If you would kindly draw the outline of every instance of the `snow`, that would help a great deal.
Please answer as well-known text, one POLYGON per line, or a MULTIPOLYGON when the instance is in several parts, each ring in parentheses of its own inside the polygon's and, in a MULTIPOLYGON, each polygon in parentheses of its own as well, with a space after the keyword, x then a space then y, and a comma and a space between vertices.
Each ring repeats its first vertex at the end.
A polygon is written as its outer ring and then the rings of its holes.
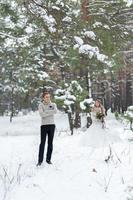
POLYGON ((94 32, 92 31, 87 31, 83 34, 86 36, 94 40, 96 39, 96 36, 94 32))
POLYGON ((11 38, 6 38, 5 41, 4 45, 5 49, 7 47, 14 47, 15 45, 15 40, 11 38))
MULTIPOLYGON (((68 91, 73 92, 75 92, 75 87, 77 91, 81 93, 83 92, 83 89, 80 85, 76 80, 72 80, 74 81, 71 81, 70 88, 69 86, 68 91)), ((75 100, 76 100, 76 99, 75 98, 75 100)))
POLYGON ((74 95, 70 95, 69 92, 66 96, 67 98, 72 100, 75 101, 76 101, 76 97, 74 95))
POLYGON ((129 106, 128 109, 128 110, 133 112, 133 106, 129 106))
MULTIPOLYGON (((37 15, 41 17, 39 18, 42 18, 46 24, 50 32, 52 33, 56 32, 56 27, 55 29, 56 22, 55 18, 50 14, 50 16, 47 12, 47 10, 41 7, 36 6, 36 4, 32 3, 30 3, 30 4, 32 11, 33 12, 37 15)), ((56 7, 55 7, 56 9, 58 8, 56 7)))
POLYGON ((83 41, 80 37, 76 36, 74 36, 74 38, 76 42, 80 47, 81 44, 82 46, 84 42, 83 41))
POLYGON ((64 94, 65 90, 59 89, 58 88, 55 92, 56 95, 63 94, 64 94))
POLYGON ((72 20, 73 19, 67 16, 63 18, 62 21, 65 22, 71 22, 72 20))
POLYGON ((100 22, 95 22, 93 25, 94 28, 102 26, 102 23, 100 22))
POLYGON ((11 87, 8 85, 4 87, 4 91, 8 90, 6 91, 12 91, 12 87, 11 87))
POLYGON ((76 16, 74 17, 78 17, 80 14, 80 10, 76 9, 78 10, 73 10, 72 13, 76 16))
POLYGON ((23 27, 24 28, 26 26, 27 22, 27 17, 26 19, 25 15, 20 14, 19 18, 16 25, 18 25, 16 26, 22 28, 23 27))
POLYGON ((14 29, 15 27, 15 23, 13 22, 12 21, 10 16, 8 16, 4 18, 5 27, 8 28, 14 29))
POLYGON ((19 38, 18 37, 16 44, 17 42, 19 46, 23 46, 24 47, 29 46, 28 38, 29 40, 28 36, 23 37, 19 38))
POLYGON ((106 29, 110 29, 111 28, 107 25, 102 26, 106 29))
POLYGON ((133 119, 133 112, 127 111, 125 115, 125 116, 129 116, 128 117, 133 119))
POLYGON ((55 94, 55 99, 60 100, 65 100, 66 98, 66 96, 64 95, 60 96, 56 96, 55 94))
POLYGON ((108 57, 103 54, 101 54, 97 53, 97 59, 102 62, 104 62, 105 59, 108 59, 108 57))
POLYGON ((64 102, 64 104, 68 106, 75 103, 74 102, 74 101, 66 99, 64 102))
MULTIPOLYGON (((88 55, 91 60, 94 56, 98 59, 96 60, 100 60, 99 61, 106 64, 107 66, 112 67, 112 62, 110 61, 109 60, 108 56, 105 55, 100 53, 99 50, 100 49, 96 46, 97 47, 94 47, 88 44, 84 44, 84 42, 80 37, 76 36, 74 38, 77 44, 74 45, 73 49, 77 49, 79 50, 79 54, 84 54, 88 55)), ((92 39, 96 40, 95 39, 96 35, 95 36, 94 32, 90 31, 85 33, 87 34, 86 35, 92 39)))
POLYGON ((133 106, 129 106, 127 109, 127 111, 125 113, 125 117, 130 118, 128 119, 133 120, 133 106))
POLYGON ((55 99, 60 100, 64 100, 64 104, 68 106, 72 104, 74 104, 74 103, 78 97, 78 95, 75 96, 74 94, 76 93, 74 92, 79 93, 81 94, 83 91, 83 89, 77 81, 73 80, 72 82, 71 80, 70 86, 66 85, 67 88, 63 90, 61 89, 57 89, 55 92, 55 99))
POLYGON ((33 32, 33 28, 29 26, 27 27, 26 27, 25 31, 29 34, 33 32))
POLYGON ((87 108, 86 105, 87 104, 91 106, 92 106, 94 102, 92 98, 88 98, 90 99, 85 99, 84 101, 80 102, 80 107, 83 111, 84 110, 87 108))
POLYGON ((52 6, 52 9, 58 10, 59 12, 60 8, 56 6, 52 6))
POLYGON ((12 9, 16 9, 18 6, 18 4, 14 1, 9 2, 11 3, 11 7, 12 9))
POLYGON ((56 28, 54 26, 56 25, 56 21, 53 17, 52 15, 47 15, 47 14, 43 16, 44 21, 46 21, 48 26, 51 33, 54 32, 56 32, 56 28))
POLYGON ((56 4, 62 6, 60 7, 64 7, 65 6, 64 2, 61 1, 63 0, 57 0, 56 3, 56 4))
POLYGON ((133 0, 123 0, 128 3, 127 4, 126 6, 129 7, 133 4, 133 0))
MULTIPOLYGON (((105 163, 104 159, 108 152, 108 148, 94 149, 80 145, 80 143, 83 133, 82 129, 74 130, 74 135, 70 136, 67 114, 58 112, 55 117, 56 123, 56 131, 54 141, 54 150, 52 160, 54 165, 50 166, 44 162, 42 166, 38 168, 36 166, 40 136, 40 118, 38 112, 32 112, 27 115, 15 117, 13 119, 13 123, 9 123, 9 117, 0 117, 0 151, 5 153, 0 153, 0 176, 2 177, 0 180, 0 195, 2 200, 5 192, 5 200, 21 200, 25 199, 40 200, 44 199, 49 200, 57 199, 60 200, 82 200, 82 199, 86 200, 89 198, 92 200, 125 200, 132 195, 133 179, 133 175, 132 171, 133 165, 133 158, 132 154, 133 150, 133 142, 124 140, 119 144, 115 144, 112 149, 113 157, 109 163, 105 163)), ((115 133, 125 134, 123 125, 118 121, 116 121, 113 114, 109 113, 107 119, 108 127, 115 133)))
POLYGON ((43 80, 49 77, 49 75, 45 72, 42 71, 40 74, 38 74, 39 79, 42 80, 43 80))
POLYGON ((92 55, 91 58, 94 54, 94 50, 92 46, 88 44, 82 44, 84 45, 80 46, 79 51, 80 54, 89 54, 89 56, 91 51, 92 55))
MULTIPOLYGON (((18 46, 18 45, 22 47, 30 46, 29 45, 28 38, 29 40, 28 36, 20 37, 16 38, 9 35, 6 36, 9 37, 5 39, 4 45, 5 49, 7 46, 8 48, 12 47, 13 48, 18 46)), ((2 34, 1 32, 0 34, 2 34)))

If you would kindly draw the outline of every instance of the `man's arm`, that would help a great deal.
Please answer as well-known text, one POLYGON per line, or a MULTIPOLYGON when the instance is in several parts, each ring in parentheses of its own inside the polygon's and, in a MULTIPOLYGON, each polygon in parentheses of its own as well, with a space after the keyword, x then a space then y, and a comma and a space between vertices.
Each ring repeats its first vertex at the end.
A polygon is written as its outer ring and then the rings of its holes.
POLYGON ((54 114, 56 114, 58 109, 57 108, 56 104, 54 102, 53 106, 54 104, 54 109, 53 110, 54 114))
POLYGON ((43 105, 41 104, 40 104, 38 109, 39 111, 39 113, 41 117, 45 117, 55 114, 57 111, 56 105, 55 105, 53 110, 47 110, 47 111, 43 109, 43 105))

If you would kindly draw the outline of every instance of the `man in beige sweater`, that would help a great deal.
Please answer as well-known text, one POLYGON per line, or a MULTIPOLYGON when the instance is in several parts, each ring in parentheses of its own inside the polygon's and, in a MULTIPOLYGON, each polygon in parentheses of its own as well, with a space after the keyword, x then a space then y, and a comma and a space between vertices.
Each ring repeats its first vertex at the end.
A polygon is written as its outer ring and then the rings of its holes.
POLYGON ((56 114, 57 110, 56 104, 51 102, 50 98, 50 94, 48 92, 44 92, 42 98, 43 96, 43 100, 39 105, 39 113, 41 117, 41 141, 39 147, 38 163, 37 166, 41 165, 43 161, 46 138, 48 135, 48 144, 47 148, 46 161, 48 164, 52 164, 51 159, 53 148, 53 141, 55 129, 54 114, 56 114))

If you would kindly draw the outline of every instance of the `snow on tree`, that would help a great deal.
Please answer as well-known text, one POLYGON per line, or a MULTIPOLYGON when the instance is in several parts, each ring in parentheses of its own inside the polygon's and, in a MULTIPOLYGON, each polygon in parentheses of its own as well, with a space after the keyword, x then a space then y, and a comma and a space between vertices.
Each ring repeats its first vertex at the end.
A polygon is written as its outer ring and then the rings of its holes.
POLYGON ((133 122, 133 106, 129 106, 127 109, 127 110, 124 115, 127 120, 128 120, 130 124, 130 128, 133 132, 133 126, 132 128, 133 122))
POLYGON ((24 94, 23 96, 28 107, 31 101, 29 98, 33 93, 38 95, 43 86, 47 86, 50 87, 50 81, 46 81, 51 78, 52 78, 51 84, 58 87, 61 81, 65 81, 69 83, 71 81, 81 79, 83 82, 85 92, 88 91, 90 98, 93 92, 90 92, 93 78, 97 76, 100 72, 110 72, 121 65, 121 62, 116 61, 122 59, 122 54, 125 44, 132 39, 132 6, 130 0, 125 2, 121 1, 100 1, 96 2, 91 0, 89 2, 85 0, 81 6, 82 2, 68 1, 52 1, 30 0, 26 1, 20 0, 2 0, 1 3, 0 13, 1 19, 0 43, 1 45, 0 50, 2 54, 2 66, 3 76, 4 86, 9 85, 6 83, 6 76, 9 76, 8 71, 12 71, 16 70, 17 75, 16 82, 17 87, 23 88, 24 94), (85 14, 82 18, 82 14, 85 10, 85 14), (46 78, 45 73, 50 75, 46 78))
POLYGON ((94 106, 94 102, 92 98, 88 98, 90 99, 85 99, 81 102, 80 103, 80 108, 81 108, 83 112, 90 113, 91 112, 91 108, 94 106))
POLYGON ((90 98, 86 99, 88 98, 84 99, 84 100, 80 102, 80 107, 83 113, 86 113, 86 120, 87 122, 86 127, 89 128, 89 127, 92 123, 91 114, 91 110, 94 105, 94 102, 92 98, 90 98))
POLYGON ((81 124, 80 114, 81 110, 80 106, 80 102, 84 99, 85 95, 87 95, 81 86, 77 81, 73 80, 71 83, 62 89, 60 89, 56 90, 55 94, 55 98, 58 105, 62 107, 68 115, 69 121, 71 132, 73 135, 73 128, 79 128, 81 124))

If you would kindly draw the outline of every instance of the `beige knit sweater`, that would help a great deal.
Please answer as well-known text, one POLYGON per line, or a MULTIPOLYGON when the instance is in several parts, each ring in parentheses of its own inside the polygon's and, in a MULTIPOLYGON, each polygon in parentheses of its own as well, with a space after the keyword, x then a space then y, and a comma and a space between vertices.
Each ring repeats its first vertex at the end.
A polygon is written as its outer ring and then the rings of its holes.
POLYGON ((58 113, 57 112, 57 108, 56 104, 51 102, 47 104, 48 103, 42 102, 39 104, 38 111, 39 109, 39 113, 41 117, 41 125, 46 125, 55 124, 54 119, 54 114, 58 113))

